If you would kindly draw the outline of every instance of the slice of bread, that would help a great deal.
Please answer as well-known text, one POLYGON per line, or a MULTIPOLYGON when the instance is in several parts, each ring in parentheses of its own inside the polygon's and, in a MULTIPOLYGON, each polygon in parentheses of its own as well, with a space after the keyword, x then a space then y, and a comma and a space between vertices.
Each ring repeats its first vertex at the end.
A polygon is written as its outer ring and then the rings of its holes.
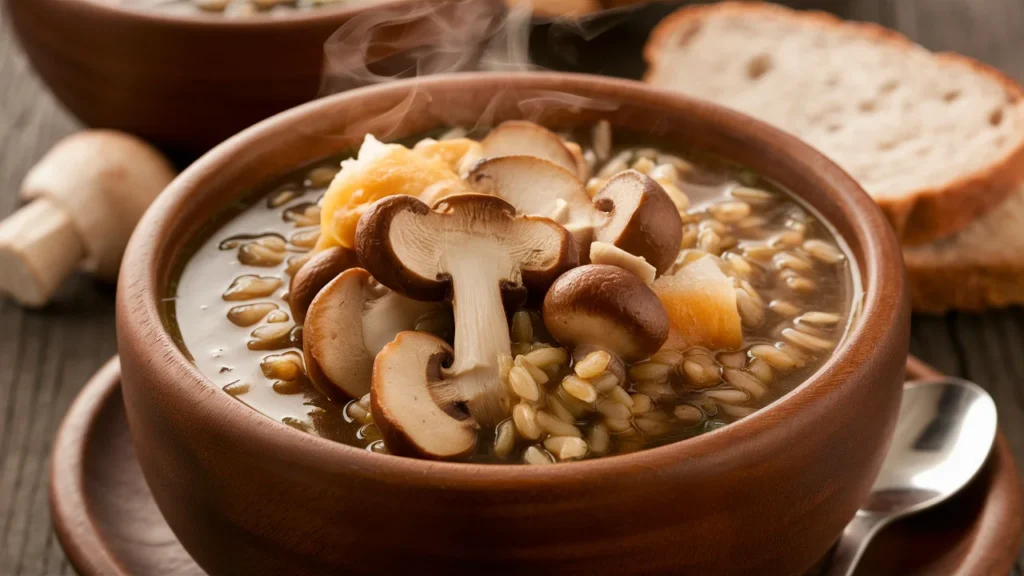
POLYGON ((1024 185, 1021 185, 999 206, 978 219, 954 236, 925 245, 905 248, 904 255, 909 274, 913 307, 918 312, 941 313, 951 309, 976 310, 1024 303, 1024 185))
POLYGON ((738 109, 793 133, 828 155, 858 180, 883 209, 904 244, 920 244, 953 234, 1004 200, 1024 177, 1024 90, 999 71, 962 55, 932 53, 898 34, 874 24, 846 22, 825 13, 796 11, 771 4, 727 2, 718 4, 683 8, 663 20, 654 30, 644 51, 649 68, 645 81, 738 109))

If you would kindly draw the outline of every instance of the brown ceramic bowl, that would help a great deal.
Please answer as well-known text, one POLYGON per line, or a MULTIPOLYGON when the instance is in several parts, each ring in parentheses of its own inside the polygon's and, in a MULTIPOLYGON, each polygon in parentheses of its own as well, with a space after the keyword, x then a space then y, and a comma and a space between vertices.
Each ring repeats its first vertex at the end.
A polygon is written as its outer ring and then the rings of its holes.
MULTIPOLYGON (((354 18, 367 16, 402 20, 386 33, 398 37, 422 21, 409 16, 442 0, 358 0, 341 5, 279 15, 258 15, 247 18, 226 18, 216 14, 179 15, 119 4, 120 0, 4 0, 13 25, 34 67, 56 96, 74 115, 90 126, 120 129, 140 136, 170 151, 190 155, 203 151, 260 120, 317 97, 321 83, 325 42, 337 29, 354 18)), ((479 3, 497 15, 503 10, 501 1, 463 0, 479 3)), ((467 43, 486 33, 485 24, 467 34, 467 43)))
POLYGON ((817 152, 793 138, 743 115, 632 82, 563 74, 443 76, 384 85, 319 100, 270 119, 225 142, 182 173, 145 215, 130 243, 119 283, 117 321, 127 415, 143 472, 168 523, 198 563, 213 574, 428 573, 635 574, 798 574, 822 558, 866 495, 886 451, 897 413, 909 338, 909 310, 899 247, 880 211, 850 177, 817 152), (353 149, 368 131, 385 140, 416 135, 441 126, 488 124, 511 118, 529 118, 556 128, 608 119, 614 126, 643 131, 731 158, 775 180, 807 201, 836 226, 857 259, 865 290, 858 323, 832 358, 809 380, 772 405, 732 425, 683 442, 622 456, 544 467, 442 463, 379 455, 295 431, 246 407, 207 381, 174 343, 159 309, 176 269, 211 216, 235 201, 241 192, 315 160, 353 149))

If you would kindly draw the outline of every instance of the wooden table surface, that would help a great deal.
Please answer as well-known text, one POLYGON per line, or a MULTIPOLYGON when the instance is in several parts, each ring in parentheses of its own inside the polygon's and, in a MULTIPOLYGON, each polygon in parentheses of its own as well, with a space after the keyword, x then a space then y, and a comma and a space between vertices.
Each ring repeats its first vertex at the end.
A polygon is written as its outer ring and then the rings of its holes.
MULTIPOLYGON (((80 277, 69 282, 55 303, 43 311, 26 311, 0 298, 0 575, 44 575, 73 573, 52 531, 47 500, 47 467, 52 438, 62 416, 87 378, 116 352, 113 289, 80 277)), ((1000 421, 1019 462, 1024 462, 1024 311, 1017 309, 983 314, 951 314, 945 317, 915 317, 911 351, 945 372, 973 379, 992 393, 998 405, 1000 421)), ((1019 81, 1024 81, 1024 2, 1017 0, 856 0, 818 1, 797 0, 797 4, 831 10, 847 18, 876 21, 897 29, 930 49, 960 51, 1004 70, 1019 81)), ((80 127, 41 85, 18 46, 5 15, 0 15, 0 217, 18 207, 17 189, 27 170, 56 140, 80 127)), ((1024 575, 1024 563, 1019 561, 1014 574, 1024 575)))

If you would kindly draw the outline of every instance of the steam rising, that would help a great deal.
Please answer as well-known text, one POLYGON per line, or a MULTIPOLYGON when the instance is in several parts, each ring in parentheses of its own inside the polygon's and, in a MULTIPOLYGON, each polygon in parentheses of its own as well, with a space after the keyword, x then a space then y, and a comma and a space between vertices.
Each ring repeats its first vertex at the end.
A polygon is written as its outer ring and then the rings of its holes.
MULTIPOLYGON (((357 16, 338 29, 325 44, 325 61, 320 92, 321 96, 398 79, 457 72, 482 71, 517 72, 542 69, 529 61, 529 44, 533 13, 531 4, 526 0, 508 8, 503 0, 444 0, 436 2, 425 2, 412 6, 381 6, 357 16)), ((537 91, 515 103, 525 118, 538 118, 541 111, 552 107, 576 109, 611 110, 616 105, 558 91, 537 91)), ((384 114, 394 122, 376 122, 375 135, 385 142, 392 136, 378 128, 382 125, 395 127, 422 96, 414 91, 405 100, 384 114)), ((494 111, 505 101, 506 95, 499 89, 477 121, 477 126, 493 126, 494 111)), ((573 32, 584 38, 591 38, 617 22, 590 28, 581 25, 573 26, 573 32)))

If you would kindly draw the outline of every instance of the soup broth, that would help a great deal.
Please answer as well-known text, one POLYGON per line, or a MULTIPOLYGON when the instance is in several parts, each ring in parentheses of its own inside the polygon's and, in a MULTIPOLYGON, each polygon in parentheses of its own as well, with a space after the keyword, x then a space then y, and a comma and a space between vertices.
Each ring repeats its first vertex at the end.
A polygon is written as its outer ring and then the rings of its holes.
MULTIPOLYGON (((594 196, 617 174, 633 169, 657 183, 681 215, 681 243, 673 263, 648 284, 669 317, 670 335, 661 347, 640 361, 623 363, 603 349, 580 354, 551 336, 536 297, 509 315, 510 354, 500 361, 499 377, 513 402, 506 417, 495 426, 482 426, 474 450, 459 459, 480 462, 543 464, 631 452, 689 438, 734 423, 788 393, 818 370, 842 341, 855 316, 860 291, 855 263, 842 241, 820 217, 792 195, 746 169, 719 158, 675 150, 671 145, 628 134, 616 135, 613 146, 610 127, 603 122, 583 132, 561 135, 577 153, 586 190, 594 196)), ((332 400, 311 383, 302 349, 303 327, 296 324, 288 302, 289 280, 324 242, 320 229, 324 195, 338 171, 338 160, 310 167, 256 193, 222 219, 184 266, 168 300, 168 319, 201 373, 232 396, 256 410, 303 431, 374 452, 390 452, 374 419, 370 395, 332 400)), ((451 305, 442 303, 419 318, 411 329, 434 334, 452 343, 455 325, 451 305)), ((454 130, 438 138, 441 143, 463 138, 464 131, 454 130)), ((628 261, 621 266, 643 277, 647 268, 628 261)))

